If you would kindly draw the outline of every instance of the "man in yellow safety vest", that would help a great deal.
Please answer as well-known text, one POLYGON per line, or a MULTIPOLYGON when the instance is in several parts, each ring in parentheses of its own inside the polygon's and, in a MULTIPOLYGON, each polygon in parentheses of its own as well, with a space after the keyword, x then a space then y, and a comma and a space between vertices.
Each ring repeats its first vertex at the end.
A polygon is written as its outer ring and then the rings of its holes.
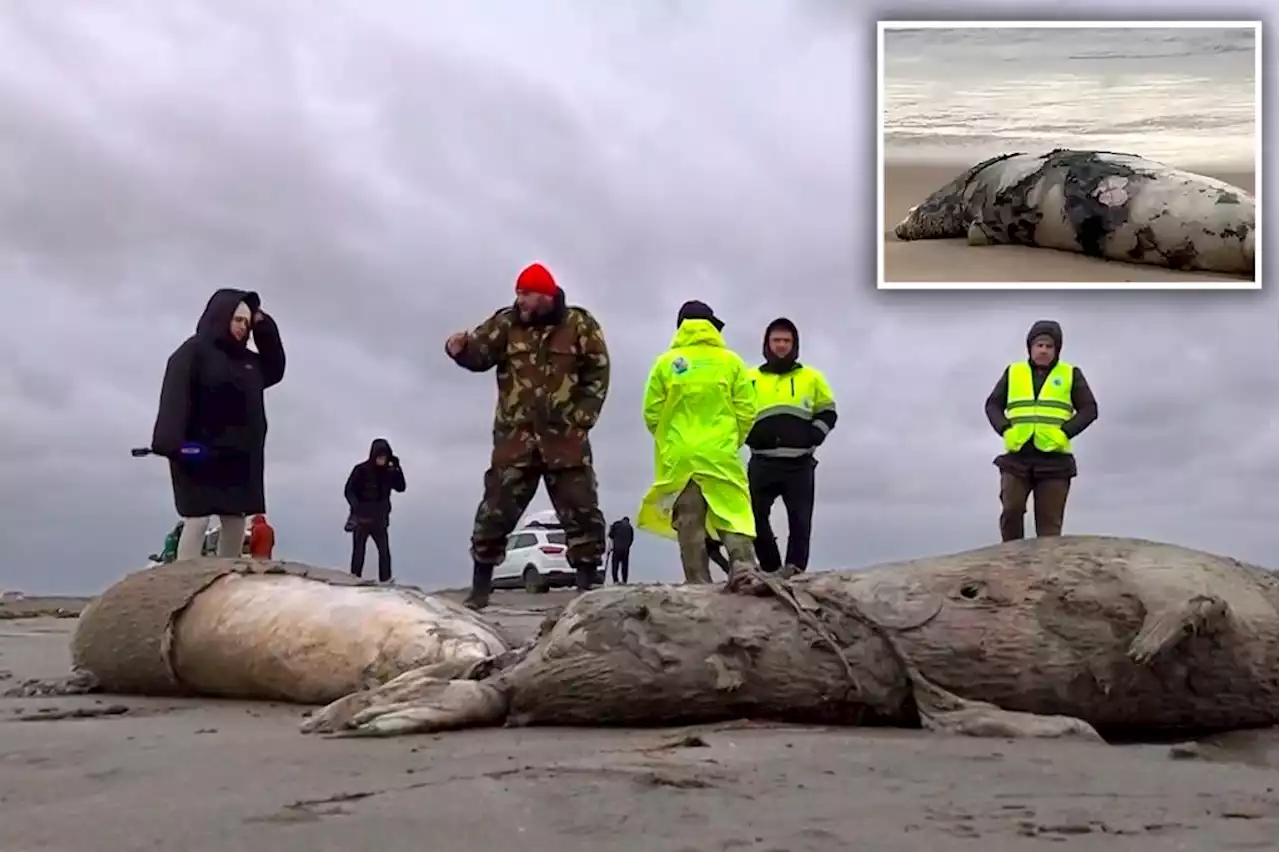
POLYGON ((1008 365, 986 401, 985 411, 992 428, 1003 437, 1005 452, 993 461, 1000 471, 1001 541, 1024 539, 1024 520, 1029 496, 1034 498, 1034 517, 1037 537, 1061 535, 1067 499, 1072 478, 1078 474, 1071 441, 1097 419, 1097 403, 1080 369, 1059 359, 1063 338, 1061 326, 1056 321, 1042 320, 1033 324, 1026 338, 1028 358, 1008 365))
POLYGON ((766 326, 763 345, 764 363, 751 370, 750 377, 756 396, 756 415, 746 442, 751 451, 748 472, 756 530, 755 549, 762 570, 788 577, 804 571, 808 565, 815 494, 816 451, 836 424, 837 414, 834 396, 822 371, 799 361, 799 331, 792 321, 782 316, 766 326), (781 555, 770 522, 771 509, 779 497, 784 504, 788 528, 785 563, 781 555))

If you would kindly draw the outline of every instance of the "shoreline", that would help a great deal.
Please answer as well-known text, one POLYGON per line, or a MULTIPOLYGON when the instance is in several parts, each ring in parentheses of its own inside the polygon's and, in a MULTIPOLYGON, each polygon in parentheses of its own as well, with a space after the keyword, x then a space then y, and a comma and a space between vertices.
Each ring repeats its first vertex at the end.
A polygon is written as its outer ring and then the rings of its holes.
MULTIPOLYGON (((1027 282, 1029 287, 1042 283, 1071 282, 1160 283, 1201 287, 1218 282, 1239 284, 1245 279, 1235 276, 1198 272, 1186 272, 1144 265, 1101 260, 1069 252, 1014 246, 969 247, 965 238, 904 242, 893 236, 892 229, 913 206, 981 160, 964 158, 919 160, 886 154, 884 169, 884 219, 882 236, 884 251, 884 283, 927 282, 1027 282)), ((1256 172, 1249 163, 1202 165, 1168 163, 1174 167, 1221 180, 1247 190, 1256 186, 1256 172)))

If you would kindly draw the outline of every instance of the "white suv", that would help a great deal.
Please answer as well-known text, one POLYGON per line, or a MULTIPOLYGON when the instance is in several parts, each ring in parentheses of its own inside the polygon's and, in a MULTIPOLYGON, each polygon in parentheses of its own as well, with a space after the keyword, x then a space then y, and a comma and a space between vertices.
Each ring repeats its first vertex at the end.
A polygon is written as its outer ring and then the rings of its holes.
MULTIPOLYGON (((557 522, 554 526, 543 522, 532 522, 513 532, 508 539, 505 560, 494 569, 493 589, 523 589, 530 593, 543 593, 554 587, 573 587, 576 583, 576 575, 566 558, 566 534, 557 522)), ((594 584, 604 584, 604 571, 599 569, 594 584)))

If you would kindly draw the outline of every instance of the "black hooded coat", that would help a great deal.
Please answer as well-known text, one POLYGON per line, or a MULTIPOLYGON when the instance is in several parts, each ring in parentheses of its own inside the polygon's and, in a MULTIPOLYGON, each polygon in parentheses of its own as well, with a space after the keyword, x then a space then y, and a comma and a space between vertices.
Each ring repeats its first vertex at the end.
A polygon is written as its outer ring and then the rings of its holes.
MULTIPOLYGON (((1055 478, 1071 478, 1077 474, 1077 463, 1072 453, 1046 453, 1037 449, 1032 441, 1028 441, 1017 453, 1004 453, 993 461, 1000 471, 1024 477, 1055 478)), ((1074 366, 1071 399, 1076 414, 1062 425, 1062 431, 1070 438, 1074 438, 1095 421, 1098 415, 1097 402, 1080 368, 1074 366)), ((1041 367, 1030 361, 1034 393, 1039 393, 1050 372, 1057 364, 1063 348, 1063 332, 1058 322, 1050 320, 1039 320, 1032 325, 1026 337, 1026 347, 1029 355, 1033 340, 1042 335, 1048 335, 1055 343, 1055 359, 1049 366, 1041 367)), ((1008 370, 1006 367, 985 403, 985 413, 992 428, 1001 436, 1011 425, 1005 415, 1008 392, 1008 370)))
POLYGON ((151 445, 154 453, 169 458, 175 506, 180 517, 259 514, 266 511, 264 487, 264 451, 267 428, 263 391, 281 382, 287 361, 275 321, 265 314, 251 328, 257 353, 232 336, 230 326, 236 308, 242 301, 257 314, 261 301, 255 292, 221 288, 210 297, 193 335, 177 348, 167 361, 151 445), (208 449, 206 457, 189 460, 179 454, 182 444, 192 442, 208 449))
POLYGON ((377 438, 372 441, 367 459, 353 467, 344 488, 344 495, 355 521, 369 527, 384 526, 388 524, 391 511, 391 492, 405 492, 406 488, 404 473, 388 441, 384 438, 377 438), (388 457, 385 465, 377 465, 374 460, 379 454, 388 457))

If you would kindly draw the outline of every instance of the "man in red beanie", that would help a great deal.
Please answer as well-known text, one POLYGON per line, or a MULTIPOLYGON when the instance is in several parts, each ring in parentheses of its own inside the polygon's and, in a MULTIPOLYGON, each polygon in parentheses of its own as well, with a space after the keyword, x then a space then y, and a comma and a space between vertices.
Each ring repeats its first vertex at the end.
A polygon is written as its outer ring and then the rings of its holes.
POLYGON ((498 401, 494 420, 494 446, 472 532, 473 584, 465 605, 482 610, 489 603, 494 567, 504 559, 507 540, 543 481, 566 533, 568 563, 574 568, 577 587, 583 591, 592 587, 605 550, 606 526, 598 504, 597 486, 588 434, 598 420, 608 392, 610 364, 603 333, 595 318, 583 308, 566 305, 564 294, 545 265, 533 263, 517 276, 515 305, 501 309, 471 331, 455 333, 445 342, 446 353, 460 366, 475 373, 497 368, 498 401))

